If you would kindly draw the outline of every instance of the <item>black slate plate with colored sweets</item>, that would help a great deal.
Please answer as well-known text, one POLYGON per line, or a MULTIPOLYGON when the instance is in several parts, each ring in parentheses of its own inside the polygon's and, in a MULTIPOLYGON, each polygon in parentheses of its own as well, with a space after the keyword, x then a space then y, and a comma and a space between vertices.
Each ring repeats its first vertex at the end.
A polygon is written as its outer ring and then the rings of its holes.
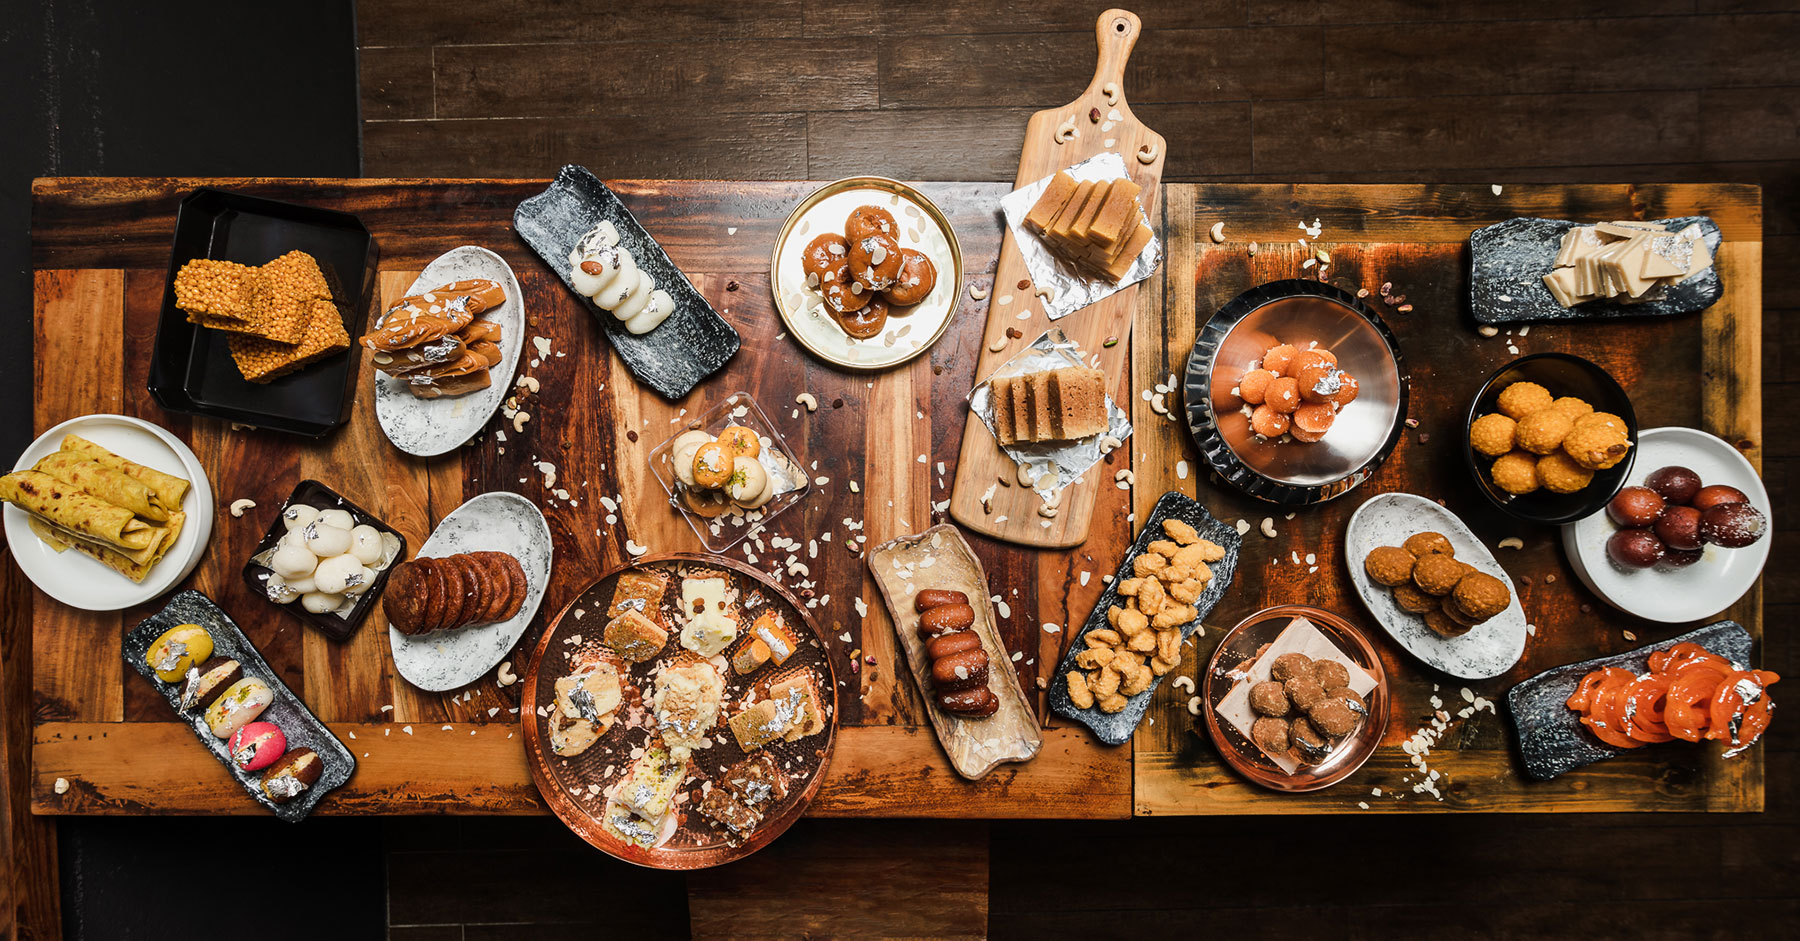
POLYGON ((378 249, 371 233, 351 214, 202 187, 183 199, 178 212, 171 259, 147 387, 153 398, 166 409, 320 438, 349 419, 360 349, 354 341, 362 332, 375 281, 378 249), (229 352, 226 332, 194 326, 175 303, 173 282, 182 265, 199 257, 259 266, 295 249, 314 257, 327 281, 351 342, 350 348, 267 383, 253 383, 243 378, 229 352))
MULTIPOLYGON (((189 725, 199 740, 257 802, 281 819, 294 823, 304 819, 326 794, 349 780, 357 763, 350 752, 282 681, 236 624, 219 606, 199 591, 187 590, 174 595, 163 609, 128 632, 123 639, 123 658, 162 694, 179 717, 189 725), (163 683, 144 659, 151 644, 167 630, 186 624, 200 625, 213 637, 214 655, 239 661, 244 678, 259 678, 271 688, 275 699, 257 720, 270 722, 281 729, 290 749, 305 746, 318 754, 324 766, 321 777, 315 784, 283 804, 270 800, 261 789, 262 772, 243 772, 230 759, 227 742, 213 735, 205 720, 203 708, 181 711, 179 704, 182 683, 163 683)), ((220 803, 231 799, 222 793, 220 803)))
POLYGON ((543 193, 524 200, 514 214, 514 225, 521 236, 589 309, 634 376, 662 396, 674 401, 722 367, 742 345, 738 332, 718 314, 617 197, 615 193, 583 166, 564 165, 553 184, 543 193), (620 247, 628 249, 637 265, 673 297, 675 309, 661 325, 640 336, 629 333, 613 315, 576 292, 570 282, 569 255, 580 239, 602 221, 611 221, 618 231, 620 247))
MULTIPOLYGON (((1662 299, 1629 305, 1600 300, 1563 308, 1541 280, 1552 271, 1564 234, 1571 228, 1612 220, 1575 221, 1520 217, 1475 230, 1470 236, 1471 271, 1470 286, 1471 312, 1478 323, 1496 325, 1537 321, 1600 319, 1677 315, 1702 311, 1720 299, 1723 289, 1716 263, 1695 277, 1672 286, 1662 299)), ((1672 233, 1697 223, 1716 261, 1723 235, 1710 217, 1692 216, 1644 221, 1663 223, 1672 233)))
MULTIPOLYGON (((1090 631, 1107 626, 1106 611, 1119 602, 1118 583, 1132 574, 1135 559, 1144 553, 1152 540, 1167 539, 1162 521, 1173 518, 1184 521, 1193 527, 1200 537, 1224 548, 1224 558, 1208 564, 1214 578, 1194 603, 1198 617, 1181 629, 1184 642, 1200 627, 1203 620, 1230 586, 1241 550, 1241 537, 1234 528, 1212 517, 1202 505, 1182 493, 1171 491, 1163 495, 1154 506, 1139 535, 1081 629, 1064 654, 1049 689, 1048 702, 1053 712, 1088 726, 1099 740, 1112 746, 1127 742, 1145 715, 1157 686, 1168 676, 1156 677, 1148 688, 1131 697, 1122 712, 1108 714, 1096 707, 1084 710, 1076 707, 1070 698, 1066 674, 1077 669, 1074 658, 1086 645, 1081 639, 1090 631)), ((1184 663, 1194 653, 1184 648, 1184 663)))
MULTIPOLYGON (((1519 683, 1508 694, 1505 700, 1527 776, 1537 780, 1549 780, 1574 769, 1639 749, 1620 749, 1605 744, 1588 732, 1567 702, 1582 678, 1595 669, 1618 667, 1640 674, 1647 671, 1649 654, 1689 641, 1735 663, 1749 664, 1754 640, 1736 621, 1725 620, 1628 652, 1553 668, 1519 683)), ((1666 744, 1694 749, 1703 745, 1679 741, 1666 744)))

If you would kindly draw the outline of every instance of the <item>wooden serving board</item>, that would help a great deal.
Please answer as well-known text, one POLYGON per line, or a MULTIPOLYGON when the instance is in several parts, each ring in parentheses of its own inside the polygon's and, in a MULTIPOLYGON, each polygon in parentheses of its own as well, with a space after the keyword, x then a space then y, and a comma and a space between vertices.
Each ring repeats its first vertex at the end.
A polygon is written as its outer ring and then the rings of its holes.
MULTIPOLYGON (((1015 189, 1109 150, 1122 155, 1132 180, 1143 188, 1142 203, 1154 229, 1162 230, 1157 204, 1166 151, 1165 140, 1134 117, 1124 94, 1124 69, 1143 27, 1137 15, 1113 8, 1097 19, 1098 63, 1091 83, 1077 99, 1062 107, 1038 112, 1027 123, 1015 189), (1074 121, 1078 136, 1062 144, 1055 141, 1056 129, 1066 121, 1074 121), (1144 164, 1136 155, 1147 146, 1154 157, 1144 164), (1116 86, 1109 102, 1108 85, 1116 86)), ((1048 521, 1038 515, 1040 500, 1032 489, 1015 486, 1016 465, 1000 448, 983 422, 971 415, 965 423, 950 510, 956 521, 969 529, 994 538, 1034 546, 1071 548, 1086 541, 1098 488, 1113 486, 1113 462, 1097 465, 1063 491, 1060 512, 1048 521), (984 505, 983 494, 995 480, 1007 481, 984 505)), ((983 379, 1054 324, 1090 354, 1098 354, 1114 400, 1128 410, 1130 331, 1138 306, 1138 286, 1127 287, 1090 306, 1053 322, 1044 312, 1010 228, 1005 232, 995 276, 988 288, 988 316, 975 375, 983 379), (1023 336, 1009 337, 1009 328, 1023 336)), ((1157 283, 1164 275, 1160 269, 1148 281, 1157 283)))

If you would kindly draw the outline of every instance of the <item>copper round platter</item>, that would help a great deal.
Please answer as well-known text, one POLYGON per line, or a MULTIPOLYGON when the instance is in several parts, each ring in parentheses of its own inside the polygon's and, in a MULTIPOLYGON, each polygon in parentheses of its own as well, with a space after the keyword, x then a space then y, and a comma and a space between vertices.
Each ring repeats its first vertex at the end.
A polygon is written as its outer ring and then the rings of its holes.
POLYGON ((696 554, 667 554, 647 557, 599 576, 559 613, 540 638, 522 685, 525 750, 534 781, 550 809, 577 835, 613 857, 651 869, 688 870, 716 866, 748 856, 780 836, 805 810, 818 790, 831 757, 837 726, 837 680, 826 642, 803 605, 760 572, 736 560, 696 554), (725 577, 728 587, 727 610, 739 620, 738 639, 711 660, 725 684, 711 746, 694 750, 667 816, 675 821, 652 846, 642 847, 623 838, 603 820, 609 794, 647 747, 663 743, 647 704, 659 670, 673 662, 697 659, 679 643, 682 577, 725 577), (811 670, 824 708, 825 729, 792 742, 777 740, 754 753, 770 755, 786 780, 786 794, 763 809, 761 823, 736 841, 697 810, 706 788, 717 786, 726 770, 747 758, 726 722, 745 707, 748 693, 762 699, 771 683, 811 670), (618 670, 623 694, 613 726, 581 754, 566 758, 551 751, 549 723, 555 709, 555 682, 588 658, 606 659, 618 670), (626 663, 601 641, 618 578, 629 572, 651 572, 669 580, 658 606, 670 640, 656 656, 643 663, 626 663), (739 675, 727 661, 749 634, 752 623, 764 611, 778 615, 798 637, 794 653, 780 666, 771 660, 748 675, 739 675))

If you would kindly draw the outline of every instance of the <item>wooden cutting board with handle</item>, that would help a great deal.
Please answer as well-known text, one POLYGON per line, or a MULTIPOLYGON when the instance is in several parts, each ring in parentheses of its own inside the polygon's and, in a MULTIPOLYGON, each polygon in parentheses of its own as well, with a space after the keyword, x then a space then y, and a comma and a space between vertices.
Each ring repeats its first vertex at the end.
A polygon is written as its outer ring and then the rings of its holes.
MULTIPOLYGON (((1121 155, 1132 180, 1143 188, 1144 210, 1154 227, 1166 148, 1163 137, 1143 125, 1132 113, 1124 91, 1124 70, 1142 27, 1139 18, 1126 10, 1111 9, 1097 19, 1098 62, 1092 81, 1079 97, 1065 106, 1038 112, 1028 121, 1015 186, 1022 186, 1109 150, 1121 155), (1058 143, 1058 130, 1071 124, 1076 136, 1058 143)), ((1113 486, 1109 467, 1101 463, 1063 490, 1057 514, 1047 520, 1038 513, 1041 501, 1032 489, 1017 485, 1017 465, 1001 450, 985 424, 971 412, 965 424, 950 510, 956 522, 973 531, 1010 542, 1043 547, 1071 547, 1085 541, 1098 487, 1113 486), (1013 486, 998 486, 984 506, 983 498, 991 485, 1003 478, 1013 486)), ((975 379, 984 379, 1052 325, 1061 329, 1088 354, 1098 354, 1115 402, 1130 413, 1128 349, 1138 290, 1134 285, 1053 322, 1035 292, 1012 230, 1005 233, 994 281, 988 296, 989 312, 975 379), (1023 336, 1008 337, 1010 327, 1023 336)))

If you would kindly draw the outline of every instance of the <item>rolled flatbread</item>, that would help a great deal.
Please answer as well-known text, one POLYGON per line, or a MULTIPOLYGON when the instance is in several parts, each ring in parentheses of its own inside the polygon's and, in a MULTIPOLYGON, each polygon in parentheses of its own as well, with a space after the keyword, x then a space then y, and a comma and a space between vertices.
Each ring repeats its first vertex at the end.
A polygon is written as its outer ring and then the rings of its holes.
POLYGON ((125 459, 94 443, 73 434, 67 434, 60 444, 61 450, 81 454, 87 459, 127 474, 143 482, 158 495, 164 505, 172 510, 180 506, 190 485, 188 480, 147 467, 125 459))
POLYGON ((159 495, 144 482, 121 471, 96 462, 77 452, 57 451, 37 462, 34 469, 115 505, 125 507, 137 515, 156 522, 165 522, 172 507, 165 505, 159 495))
POLYGON ((123 550, 140 550, 152 548, 159 535, 156 527, 136 517, 132 510, 108 502, 39 471, 27 470, 0 476, 0 499, 71 532, 123 550))
POLYGON ((34 534, 58 552, 72 548, 99 561, 136 582, 141 583, 153 568, 174 544, 185 522, 185 513, 177 511, 171 514, 166 526, 157 528, 162 536, 149 555, 140 560, 108 546, 84 539, 57 527, 36 516, 28 516, 28 525, 34 534))

